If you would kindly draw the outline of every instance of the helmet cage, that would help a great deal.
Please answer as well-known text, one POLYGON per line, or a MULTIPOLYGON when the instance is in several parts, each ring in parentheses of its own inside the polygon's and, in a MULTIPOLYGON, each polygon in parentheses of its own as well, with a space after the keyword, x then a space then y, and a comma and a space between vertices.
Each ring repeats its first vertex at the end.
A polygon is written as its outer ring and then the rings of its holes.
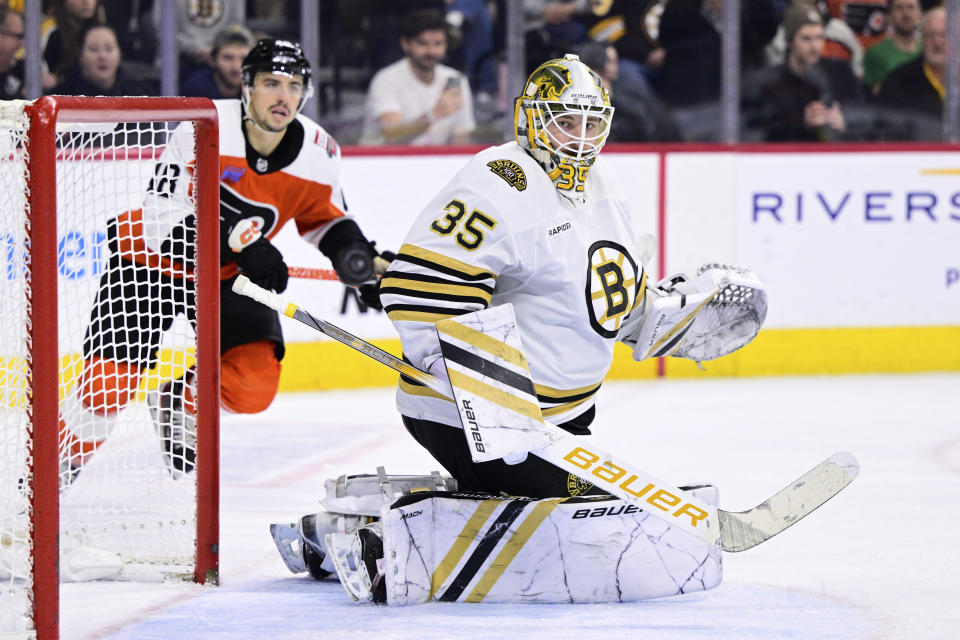
POLYGON ((527 103, 528 136, 532 145, 567 159, 581 161, 591 160, 597 156, 605 143, 609 134, 611 120, 614 110, 613 106, 594 106, 539 100, 534 100, 527 103))

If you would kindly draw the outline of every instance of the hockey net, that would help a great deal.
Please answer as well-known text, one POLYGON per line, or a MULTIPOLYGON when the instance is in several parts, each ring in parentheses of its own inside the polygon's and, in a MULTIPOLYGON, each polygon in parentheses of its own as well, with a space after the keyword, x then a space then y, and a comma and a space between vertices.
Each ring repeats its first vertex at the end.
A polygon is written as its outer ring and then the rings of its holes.
POLYGON ((219 266, 217 232, 218 167, 216 111, 208 100, 167 98, 46 98, 33 102, 0 102, 0 216, 3 220, 0 253, 0 581, 0 637, 6 633, 41 638, 56 636, 59 582, 112 579, 140 581, 179 579, 215 582, 217 566, 218 326, 219 266), (188 408, 168 401, 166 418, 196 425, 195 458, 185 472, 174 468, 158 431, 156 404, 174 380, 190 380, 193 401, 188 408), (136 225, 148 191, 175 177, 185 182, 187 198, 164 209, 165 199, 154 198, 151 224, 136 225), (146 245, 124 245, 117 220, 132 220, 124 232, 142 234, 146 245), (195 233, 183 233, 185 212, 197 220, 195 233), (158 163, 165 148, 178 168, 158 163), (157 265, 181 265, 179 274, 156 269, 157 265), (180 242, 168 242, 172 230, 180 229, 180 242))

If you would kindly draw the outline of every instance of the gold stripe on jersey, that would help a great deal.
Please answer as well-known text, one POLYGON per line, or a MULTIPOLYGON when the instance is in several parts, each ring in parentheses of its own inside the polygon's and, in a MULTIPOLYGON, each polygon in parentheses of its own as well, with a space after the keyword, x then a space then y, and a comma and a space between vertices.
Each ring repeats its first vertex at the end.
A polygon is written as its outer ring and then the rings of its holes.
POLYGON ((574 401, 542 409, 540 414, 545 417, 550 417, 571 411, 592 398, 588 397, 574 401))
POLYGON ((421 384, 401 378, 399 384, 400 390, 410 395, 424 397, 436 398, 450 403, 455 404, 453 400, 421 384))
POLYGON ((525 416, 538 422, 542 422, 541 410, 539 405, 525 401, 513 394, 475 379, 452 369, 448 369, 451 385, 481 397, 495 404, 525 416))
POLYGON ((525 357, 522 352, 499 340, 474 329, 455 322, 451 322, 437 328, 439 332, 457 339, 482 350, 525 370, 529 368, 525 357))
POLYGON ((498 500, 485 500, 480 503, 431 577, 431 586, 430 591, 425 601, 430 601, 438 590, 450 576, 477 537, 481 529, 498 506, 505 503, 498 500))
POLYGON ((638 288, 633 307, 632 306, 631 311, 637 308, 644 299, 645 299, 646 293, 647 273, 645 269, 642 269, 642 274, 640 284, 638 288))
POLYGON ((580 399, 592 395, 597 392, 602 384, 603 381, 578 388, 563 390, 554 388, 539 384, 534 384, 537 396, 541 403, 546 402, 562 402, 580 399))
POLYGON ((481 602, 490 591, 536 530, 563 499, 552 499, 538 504, 508 540, 471 592, 463 601, 468 602, 481 602))
POLYGON ((421 299, 429 299, 453 302, 478 304, 480 308, 486 308, 489 304, 492 293, 492 287, 478 283, 467 283, 417 274, 407 274, 393 271, 381 281, 379 292, 381 296, 388 295, 421 299))
POLYGON ((392 322, 407 321, 435 323, 439 321, 467 313, 470 311, 453 308, 432 307, 409 305, 388 305, 384 307, 388 317, 392 322))
POLYGON ((487 280, 485 279, 496 280, 496 275, 481 267, 474 266, 439 253, 410 244, 405 244, 400 247, 396 260, 407 262, 430 268, 470 281, 487 280))

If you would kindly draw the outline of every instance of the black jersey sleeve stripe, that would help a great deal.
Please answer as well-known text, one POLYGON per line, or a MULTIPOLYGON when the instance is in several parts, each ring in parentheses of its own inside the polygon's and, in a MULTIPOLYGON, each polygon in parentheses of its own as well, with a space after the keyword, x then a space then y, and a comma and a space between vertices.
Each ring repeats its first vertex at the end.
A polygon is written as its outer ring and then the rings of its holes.
POLYGON ((391 270, 383 277, 386 279, 394 279, 453 286, 472 287, 491 293, 493 292, 493 286, 479 282, 465 282, 457 280, 451 280, 432 275, 391 270))
MULTIPOLYGON (((399 261, 405 262, 426 268, 471 282, 481 282, 485 280, 495 280, 496 276, 489 272, 482 272, 473 274, 458 270, 432 261, 407 254, 399 253, 394 262, 399 261)), ((393 272, 388 275, 393 275, 393 272)))
POLYGON ((437 292, 428 292, 397 288, 398 287, 381 287, 379 291, 380 296, 390 295, 421 299, 478 304, 485 308, 490 303, 490 296, 474 296, 437 292))
POLYGON ((463 315, 470 313, 476 310, 451 307, 446 307, 408 304, 395 304, 387 305, 384 309, 388 314, 395 311, 402 311, 426 313, 438 314, 442 314, 448 317, 463 315))

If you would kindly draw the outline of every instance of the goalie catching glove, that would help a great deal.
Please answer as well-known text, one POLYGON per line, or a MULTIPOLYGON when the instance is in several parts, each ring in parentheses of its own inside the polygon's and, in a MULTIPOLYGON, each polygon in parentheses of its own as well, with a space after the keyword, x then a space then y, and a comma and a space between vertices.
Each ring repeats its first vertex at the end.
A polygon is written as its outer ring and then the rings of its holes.
POLYGON ((683 274, 662 280, 655 288, 648 288, 642 307, 625 321, 620 332, 621 340, 632 347, 635 360, 668 356, 688 358, 698 362, 715 359, 733 352, 749 343, 757 334, 766 316, 767 298, 763 284, 755 274, 743 268, 721 264, 705 264, 692 279, 683 274))

